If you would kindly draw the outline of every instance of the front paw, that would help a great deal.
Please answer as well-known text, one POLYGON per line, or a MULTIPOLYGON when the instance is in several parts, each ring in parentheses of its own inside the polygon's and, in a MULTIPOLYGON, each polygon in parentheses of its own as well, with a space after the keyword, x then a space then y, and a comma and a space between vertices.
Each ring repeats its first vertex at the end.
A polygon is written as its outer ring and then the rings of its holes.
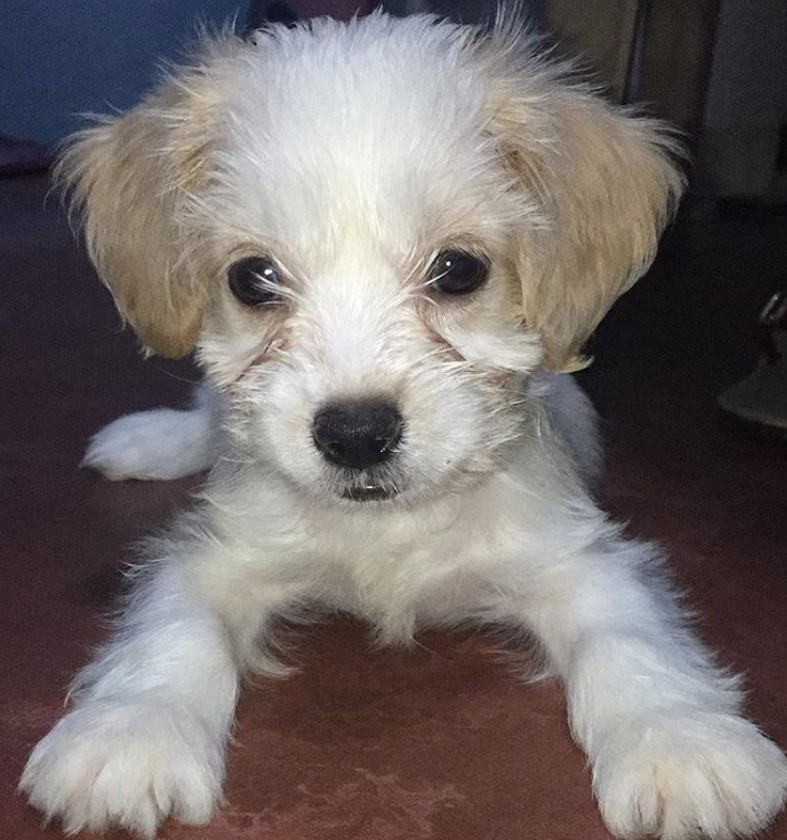
POLYGON ((680 718, 661 715, 621 723, 604 737, 593 762, 593 786, 604 820, 612 833, 624 839, 652 835, 668 840, 681 840, 703 836, 714 838, 748 837, 768 826, 783 805, 787 788, 787 760, 781 750, 748 721, 738 716, 693 711, 680 718))
POLYGON ((214 804, 220 795, 223 761, 221 747, 212 742, 205 728, 197 721, 162 704, 144 703, 119 703, 91 701, 67 714, 34 749, 24 770, 20 787, 28 796, 30 803, 44 813, 47 819, 60 818, 65 832, 70 834, 83 830, 102 831, 112 826, 118 826, 147 838, 154 837, 159 823, 170 814, 185 823, 202 824, 209 820, 214 804))

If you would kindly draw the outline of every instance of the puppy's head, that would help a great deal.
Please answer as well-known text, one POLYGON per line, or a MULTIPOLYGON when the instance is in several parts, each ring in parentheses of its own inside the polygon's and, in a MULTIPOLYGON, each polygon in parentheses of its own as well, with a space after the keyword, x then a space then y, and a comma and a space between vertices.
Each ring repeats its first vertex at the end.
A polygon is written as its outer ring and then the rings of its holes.
POLYGON ((626 116, 562 77, 560 69, 539 58, 536 45, 511 23, 487 34, 425 17, 398 19, 375 15, 347 25, 322 20, 298 29, 272 28, 245 42, 228 35, 207 43, 198 59, 124 117, 111 119, 81 134, 63 158, 62 171, 84 213, 87 244, 100 274, 147 349, 166 355, 183 355, 196 345, 203 366, 233 402, 232 430, 245 453, 273 467, 309 493, 333 500, 413 499, 455 486, 498 467, 519 433, 521 380, 542 363, 555 371, 580 367, 582 345, 613 302, 647 269, 682 182, 669 158, 670 142, 655 123, 626 116))

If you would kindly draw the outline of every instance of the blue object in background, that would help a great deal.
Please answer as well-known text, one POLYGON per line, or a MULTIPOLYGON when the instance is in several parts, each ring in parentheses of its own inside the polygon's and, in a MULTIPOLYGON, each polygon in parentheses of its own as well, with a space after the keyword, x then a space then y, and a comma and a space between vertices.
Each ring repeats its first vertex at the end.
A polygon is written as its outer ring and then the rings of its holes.
POLYGON ((153 84, 161 57, 177 60, 193 38, 198 20, 217 27, 236 16, 242 25, 247 3, 242 0, 0 0, 0 133, 52 145, 83 124, 80 114, 123 110, 136 103, 153 84))

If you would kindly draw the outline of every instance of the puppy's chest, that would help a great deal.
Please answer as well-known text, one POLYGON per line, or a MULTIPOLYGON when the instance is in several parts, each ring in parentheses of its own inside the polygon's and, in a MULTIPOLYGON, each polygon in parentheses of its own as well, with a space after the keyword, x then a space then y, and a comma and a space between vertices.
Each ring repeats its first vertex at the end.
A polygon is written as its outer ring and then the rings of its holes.
POLYGON ((488 571, 490 563, 488 546, 468 539, 463 546, 457 534, 445 533, 429 538, 393 541, 370 537, 329 558, 324 568, 324 599, 329 605, 366 618, 376 629, 381 640, 392 643, 409 641, 417 628, 455 622, 476 610, 487 599, 490 588, 488 571))

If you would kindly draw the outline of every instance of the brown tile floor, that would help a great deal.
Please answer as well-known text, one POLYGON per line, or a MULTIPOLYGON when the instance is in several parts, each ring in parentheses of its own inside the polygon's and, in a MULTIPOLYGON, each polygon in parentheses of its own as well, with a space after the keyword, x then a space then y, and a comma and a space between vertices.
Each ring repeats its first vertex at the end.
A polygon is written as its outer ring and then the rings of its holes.
MULTIPOLYGON (((371 651, 363 627, 339 620, 302 632, 296 651, 302 670, 297 677, 247 692, 240 707, 236 746, 231 749, 226 808, 203 830, 168 825, 162 837, 195 840, 394 840, 603 840, 608 837, 592 804, 583 758, 569 740, 559 688, 517 684, 507 665, 490 655, 495 640, 474 634, 429 634, 414 652, 371 651)), ((187 366, 139 360, 131 337, 120 332, 109 299, 74 246, 53 199, 42 209, 46 181, 32 177, 0 181, 0 509, 2 529, 0 634, 4 641, 0 717, 2 740, 0 827, 1 840, 40 838, 39 819, 13 791, 26 753, 60 714, 65 681, 103 633, 99 617, 116 592, 125 545, 187 502, 190 482, 112 484, 76 468, 87 435, 122 411, 185 400, 193 371, 187 366)), ((784 677, 787 599, 787 461, 782 454, 717 432, 713 396, 722 385, 745 373, 756 351, 748 336, 750 322, 768 291, 785 283, 782 251, 787 219, 778 217, 685 219, 668 241, 656 269, 612 314, 596 342, 597 365, 584 379, 607 419, 611 450, 606 493, 610 509, 630 522, 630 531, 661 540, 671 549, 678 578, 692 588, 691 600, 705 616, 700 630, 734 666, 747 672, 752 690, 750 712, 781 744, 787 744, 787 684, 784 677)), ((782 819, 769 836, 787 840, 787 820, 782 819)), ((44 836, 61 836, 55 825, 44 836)))

